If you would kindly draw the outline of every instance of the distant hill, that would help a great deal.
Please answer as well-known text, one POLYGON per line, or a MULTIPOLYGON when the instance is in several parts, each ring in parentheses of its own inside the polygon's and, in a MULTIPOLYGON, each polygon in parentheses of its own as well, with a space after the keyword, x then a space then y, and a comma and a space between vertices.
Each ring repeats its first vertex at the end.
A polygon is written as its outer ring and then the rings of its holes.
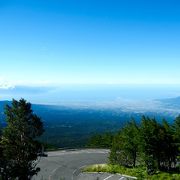
MULTIPOLYGON (((133 116, 138 122, 143 114, 147 115, 151 117, 155 117, 160 120, 165 117, 168 121, 172 121, 175 117, 167 113, 157 111, 140 113, 131 111, 125 111, 120 108, 94 108, 90 107, 86 108, 80 108, 76 107, 76 108, 61 106, 45 105, 41 105, 33 104, 32 107, 35 113, 42 118, 43 122, 44 120, 45 130, 46 130, 44 134, 41 138, 42 141, 48 143, 55 145, 59 147, 69 147, 73 148, 78 147, 84 147, 91 135, 98 133, 108 132, 109 131, 114 132, 120 129, 125 122, 131 119, 133 116)), ((5 104, 10 104, 10 101, 0 101, 0 120, 3 125, 5 125, 4 120, 5 116, 4 115, 4 108, 5 104)))
POLYGON ((180 97, 175 97, 177 98, 170 98, 158 100, 162 103, 163 103, 164 106, 167 107, 171 108, 180 109, 180 97))
POLYGON ((11 102, 9 101, 0 101, 0 118, 1 126, 5 126, 4 117, 5 119, 4 110, 5 107, 8 103, 10 106, 11 102))

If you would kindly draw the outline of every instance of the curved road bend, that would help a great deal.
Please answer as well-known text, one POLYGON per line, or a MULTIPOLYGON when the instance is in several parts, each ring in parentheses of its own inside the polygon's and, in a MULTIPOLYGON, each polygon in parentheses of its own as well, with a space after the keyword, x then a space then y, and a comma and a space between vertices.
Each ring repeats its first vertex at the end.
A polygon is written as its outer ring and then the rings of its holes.
POLYGON ((38 165, 41 169, 37 176, 34 177, 33 180, 77 180, 77 176, 79 175, 80 171, 81 168, 87 165, 96 164, 106 163, 109 151, 104 149, 85 149, 81 150, 77 150, 63 151, 48 152, 48 157, 42 157, 38 165))

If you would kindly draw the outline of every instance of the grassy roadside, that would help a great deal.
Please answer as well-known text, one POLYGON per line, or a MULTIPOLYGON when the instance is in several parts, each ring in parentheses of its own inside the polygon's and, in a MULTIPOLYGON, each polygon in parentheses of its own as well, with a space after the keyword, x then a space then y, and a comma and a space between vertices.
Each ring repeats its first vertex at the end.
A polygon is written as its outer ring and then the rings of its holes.
POLYGON ((149 176, 146 172, 146 168, 144 167, 128 168, 117 165, 101 164, 97 165, 92 165, 87 167, 83 169, 83 172, 103 172, 116 173, 125 174, 131 176, 133 176, 138 178, 138 180, 180 180, 180 174, 173 174, 161 172, 157 172, 157 173, 151 176, 149 176))

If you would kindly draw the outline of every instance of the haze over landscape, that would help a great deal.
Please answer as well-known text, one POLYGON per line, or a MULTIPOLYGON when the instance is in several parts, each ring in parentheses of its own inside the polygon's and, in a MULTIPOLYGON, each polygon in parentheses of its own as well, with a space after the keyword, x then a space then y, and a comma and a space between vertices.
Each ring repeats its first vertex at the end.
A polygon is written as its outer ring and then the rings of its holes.
MULTIPOLYGON (((1 95, 1 100, 11 100, 12 98, 19 99, 23 97, 29 101, 35 104, 55 105, 79 108, 110 108, 108 109, 117 108, 122 108, 122 109, 136 112, 137 111, 157 111, 163 110, 171 111, 174 107, 172 103, 172 107, 165 107, 165 106, 162 100, 166 99, 170 99, 177 98, 177 103, 179 103, 178 97, 180 96, 179 91, 179 86, 177 85, 170 86, 164 85, 155 85, 157 86, 148 85, 144 86, 144 85, 98 85, 60 85, 62 86, 51 87, 53 86, 35 87, 19 86, 8 88, 0 89, 1 95)), ((176 107, 173 111, 179 112, 179 109, 176 107)))

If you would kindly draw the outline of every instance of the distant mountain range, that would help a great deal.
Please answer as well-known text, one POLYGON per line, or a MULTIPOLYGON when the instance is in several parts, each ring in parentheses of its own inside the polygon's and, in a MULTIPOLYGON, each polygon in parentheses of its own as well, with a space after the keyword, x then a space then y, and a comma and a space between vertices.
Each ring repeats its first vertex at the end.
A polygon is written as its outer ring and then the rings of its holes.
POLYGON ((158 100, 162 103, 163 103, 164 106, 167 107, 174 109, 176 109, 180 110, 180 97, 175 97, 177 98, 170 98, 158 100))
MULTIPOLYGON (((63 106, 47 105, 43 105, 33 104, 32 107, 34 111, 37 115, 41 117, 44 123, 46 132, 41 139, 42 141, 56 145, 59 147, 84 147, 87 141, 92 134, 105 132, 109 131, 113 132, 119 130, 125 122, 131 119, 133 116, 138 122, 143 114, 147 115, 151 117, 155 117, 159 120, 166 118, 171 123, 177 115, 180 114, 180 97, 175 98, 163 99, 148 102, 144 102, 145 103, 143 108, 143 102, 140 103, 132 102, 130 101, 122 102, 122 104, 118 101, 119 105, 113 106, 107 103, 106 106, 95 105, 95 107, 91 106, 63 106)), ((3 126, 5 126, 4 108, 6 104, 11 104, 11 101, 0 101, 0 120, 3 126)))

